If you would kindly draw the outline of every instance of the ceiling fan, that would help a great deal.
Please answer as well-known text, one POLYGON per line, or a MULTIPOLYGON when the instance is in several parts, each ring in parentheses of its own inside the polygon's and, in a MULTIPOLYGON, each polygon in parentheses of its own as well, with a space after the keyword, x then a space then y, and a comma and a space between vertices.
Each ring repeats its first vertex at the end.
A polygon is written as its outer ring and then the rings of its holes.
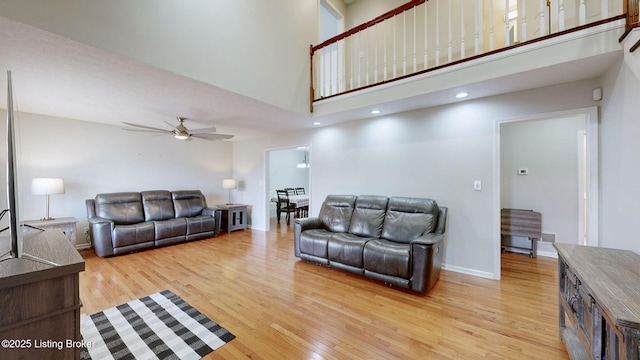
POLYGON ((222 134, 216 134, 216 127, 211 127, 189 130, 184 126, 183 122, 188 119, 184 117, 177 117, 179 123, 178 125, 174 125, 166 121, 164 122, 173 128, 173 130, 169 130, 143 125, 125 122, 121 122, 133 128, 123 128, 123 130, 132 131, 150 132, 154 133, 171 134, 177 139, 182 140, 188 140, 192 138, 197 138, 207 140, 217 140, 230 139, 234 137, 234 135, 222 134))

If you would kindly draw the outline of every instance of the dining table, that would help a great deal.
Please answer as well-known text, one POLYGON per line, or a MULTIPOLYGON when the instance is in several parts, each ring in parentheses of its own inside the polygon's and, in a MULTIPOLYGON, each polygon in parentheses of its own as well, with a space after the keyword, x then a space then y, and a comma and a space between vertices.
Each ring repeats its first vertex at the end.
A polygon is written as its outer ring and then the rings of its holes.
MULTIPOLYGON (((290 205, 293 205, 297 209, 309 206, 309 195, 305 194, 299 195, 288 195, 290 205)), ((276 210, 277 220, 280 224, 281 212, 280 203, 277 196, 271 198, 271 202, 276 203, 276 210)))

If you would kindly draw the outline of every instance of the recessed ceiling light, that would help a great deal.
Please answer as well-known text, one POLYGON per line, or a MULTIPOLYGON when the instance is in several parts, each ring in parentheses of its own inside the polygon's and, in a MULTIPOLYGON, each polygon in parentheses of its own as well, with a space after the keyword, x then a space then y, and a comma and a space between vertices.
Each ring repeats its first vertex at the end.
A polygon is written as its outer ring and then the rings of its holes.
POLYGON ((455 95, 457 96, 454 97, 459 98, 463 98, 468 96, 469 94, 466 92, 461 92, 455 95))
POLYGON ((381 113, 381 111, 379 110, 373 110, 372 109, 371 114, 376 115, 381 113))
POLYGON ((321 125, 321 123, 317 121, 312 123, 314 124, 313 125, 317 126, 320 125, 321 125))

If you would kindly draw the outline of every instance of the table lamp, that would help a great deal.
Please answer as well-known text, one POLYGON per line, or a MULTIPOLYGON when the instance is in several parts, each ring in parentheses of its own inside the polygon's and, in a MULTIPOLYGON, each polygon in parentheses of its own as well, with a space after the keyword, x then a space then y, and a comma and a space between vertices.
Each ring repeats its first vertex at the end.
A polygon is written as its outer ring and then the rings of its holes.
POLYGON ((224 179, 222 185, 223 189, 227 189, 229 191, 229 195, 228 202, 226 205, 231 205, 231 193, 232 189, 236 189, 237 187, 237 181, 234 179, 224 179))
POLYGON ((53 220, 55 218, 51 218, 49 212, 50 195, 59 194, 64 194, 65 192, 64 184, 63 179, 59 178, 33 178, 32 181, 31 192, 35 195, 46 195, 46 216, 40 220, 44 221, 53 220))

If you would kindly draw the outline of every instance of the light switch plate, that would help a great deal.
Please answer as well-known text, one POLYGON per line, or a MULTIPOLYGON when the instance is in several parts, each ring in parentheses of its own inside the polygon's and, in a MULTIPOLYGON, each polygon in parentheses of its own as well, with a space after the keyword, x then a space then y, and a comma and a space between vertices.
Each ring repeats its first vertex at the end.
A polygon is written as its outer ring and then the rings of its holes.
POLYGON ((482 182, 479 180, 474 180, 474 185, 473 183, 474 190, 478 191, 482 190, 482 182))

